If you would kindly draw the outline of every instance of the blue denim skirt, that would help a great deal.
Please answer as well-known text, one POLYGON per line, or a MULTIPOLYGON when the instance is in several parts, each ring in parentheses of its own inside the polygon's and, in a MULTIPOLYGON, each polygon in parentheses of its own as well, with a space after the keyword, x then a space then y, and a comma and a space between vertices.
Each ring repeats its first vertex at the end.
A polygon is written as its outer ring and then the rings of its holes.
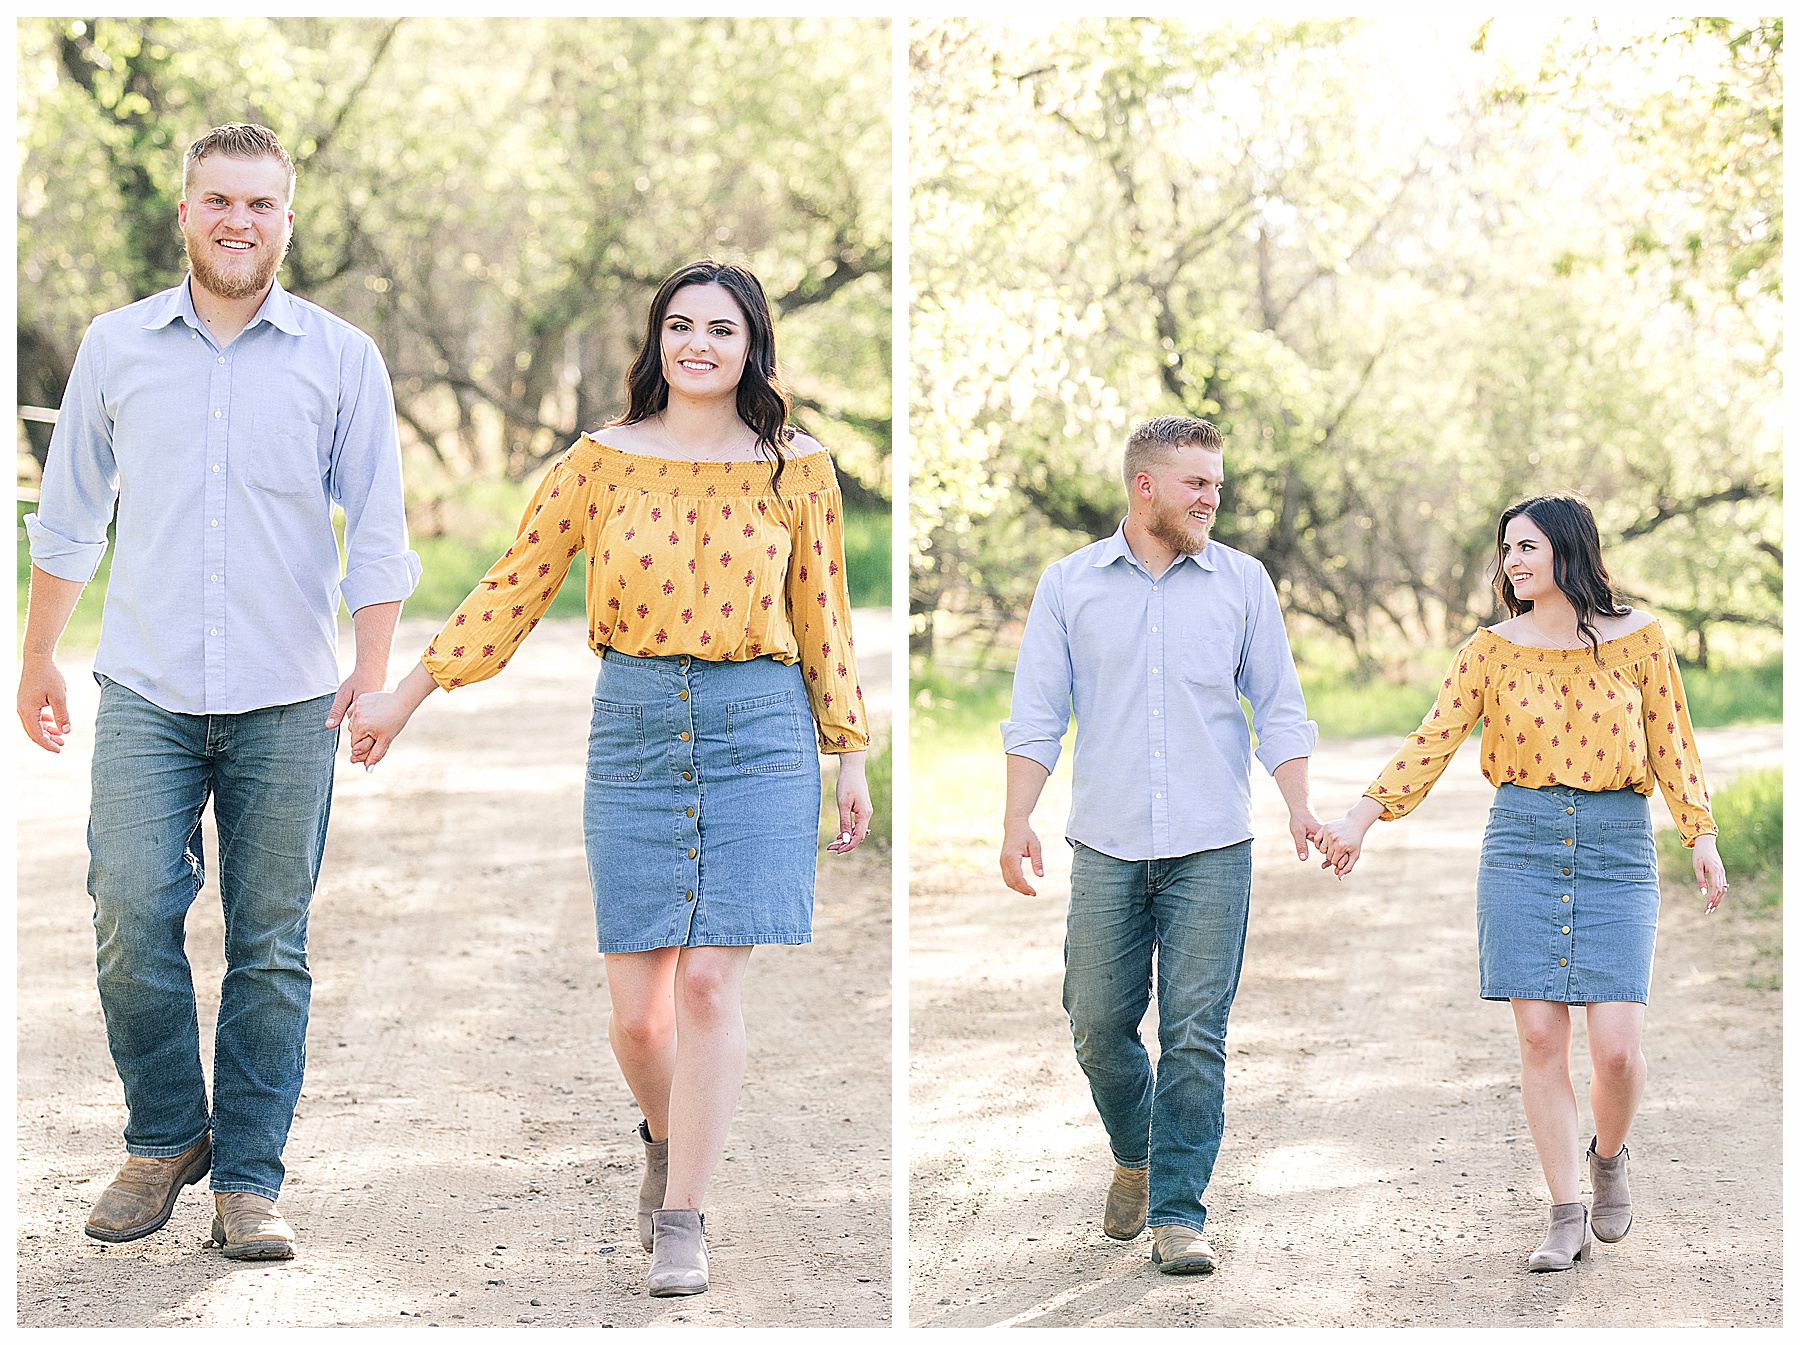
POLYGON ((594 697, 584 798, 584 835, 601 952, 632 952, 671 946, 797 944, 810 942, 821 790, 815 732, 800 669, 767 657, 729 663, 684 656, 630 656, 609 649, 604 652, 594 697))
POLYGON ((1648 1003, 1660 893, 1647 797, 1629 789, 1592 792, 1559 785, 1531 788, 1503 783, 1496 792, 1482 846, 1477 885, 1477 916, 1481 996, 1492 1001, 1518 998, 1574 1003, 1629 1001, 1648 1003))

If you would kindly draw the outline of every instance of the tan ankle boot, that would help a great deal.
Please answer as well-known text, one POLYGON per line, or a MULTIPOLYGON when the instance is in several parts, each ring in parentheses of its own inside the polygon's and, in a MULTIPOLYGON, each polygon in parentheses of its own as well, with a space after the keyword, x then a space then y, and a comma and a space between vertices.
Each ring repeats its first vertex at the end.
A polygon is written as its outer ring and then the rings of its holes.
POLYGON ((1614 1157, 1607 1159, 1597 1155, 1597 1136, 1591 1144, 1587 1155, 1593 1191, 1591 1221, 1592 1235, 1605 1243, 1616 1243, 1625 1237, 1631 1225, 1633 1216, 1627 1177, 1628 1148, 1623 1145, 1614 1157))
POLYGON ((1117 1165, 1108 1190, 1103 1219, 1103 1230, 1106 1236, 1119 1240, 1130 1240, 1142 1233, 1148 1214, 1148 1167, 1134 1169, 1117 1165))
POLYGON ((637 1131, 645 1149, 646 1167, 637 1200, 637 1218, 641 1244, 646 1251, 654 1251, 653 1215, 662 1205, 666 1193, 668 1170, 667 1139, 657 1142, 650 1141, 647 1121, 641 1121, 637 1131))
POLYGON ((704 1217, 699 1211, 690 1209, 665 1209, 653 1213, 654 1243, 653 1261, 648 1276, 648 1293, 654 1297, 683 1296, 706 1292, 709 1286, 709 1265, 704 1239, 704 1217))
POLYGON ((211 1142, 209 1133, 181 1154, 162 1158, 130 1155, 93 1208, 83 1229, 88 1236, 114 1243, 135 1240, 160 1230, 167 1222, 182 1188, 201 1180, 210 1169, 211 1142))
POLYGON ((290 1260, 295 1254, 295 1232, 277 1210, 273 1201, 251 1192, 215 1192, 216 1211, 211 1233, 212 1241, 220 1246, 223 1256, 232 1259, 257 1260, 290 1260))
POLYGON ((1587 1207, 1577 1202, 1552 1205, 1550 1230, 1543 1242, 1528 1258, 1528 1269, 1535 1272, 1569 1270, 1582 1256, 1591 1254, 1592 1246, 1587 1207))

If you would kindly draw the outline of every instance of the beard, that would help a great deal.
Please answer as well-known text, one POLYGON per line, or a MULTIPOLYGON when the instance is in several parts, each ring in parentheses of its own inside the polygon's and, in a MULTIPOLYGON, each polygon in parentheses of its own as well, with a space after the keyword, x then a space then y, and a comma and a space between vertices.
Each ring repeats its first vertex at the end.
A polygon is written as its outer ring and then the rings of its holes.
POLYGON ((257 248, 251 255, 255 260, 253 264, 226 271, 216 263, 210 249, 213 245, 211 240, 195 240, 184 235, 187 257, 195 280, 210 292, 222 299, 234 301, 252 297, 269 286, 286 255, 290 235, 284 236, 278 249, 272 250, 259 240, 257 248))
POLYGON ((1196 554, 1203 550, 1209 539, 1210 525, 1202 525, 1188 515, 1187 511, 1164 502, 1157 502, 1145 527, 1150 536, 1180 554, 1196 554))

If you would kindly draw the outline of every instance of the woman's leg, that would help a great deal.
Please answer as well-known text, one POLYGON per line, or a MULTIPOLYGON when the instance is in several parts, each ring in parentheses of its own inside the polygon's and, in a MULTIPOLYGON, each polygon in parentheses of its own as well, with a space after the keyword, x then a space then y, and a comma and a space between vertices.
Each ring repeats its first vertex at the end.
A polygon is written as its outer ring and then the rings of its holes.
POLYGON ((604 954, 612 1009, 608 1036, 612 1050, 643 1115, 652 1140, 668 1138, 671 1086, 676 1064, 677 1020, 674 991, 681 948, 669 947, 640 952, 604 954))
POLYGON ((1613 1158, 1623 1146, 1643 1092, 1648 1067, 1640 1047, 1646 1005, 1633 1001, 1590 1003, 1587 1008, 1587 1029, 1592 1067, 1590 1098, 1596 1129, 1596 1151, 1601 1158, 1613 1158))
POLYGON ((720 1160, 741 1087, 746 1061, 746 1041, 741 1009, 741 986, 752 947, 699 946, 681 949, 675 972, 673 1001, 676 1024, 676 1046, 669 1106, 669 1180, 663 1208, 701 1208, 710 1177, 720 1160))
POLYGON ((1520 1044, 1522 1065, 1522 1098, 1528 1124, 1554 1205, 1580 1201, 1580 1172, 1579 1119, 1569 1070, 1570 1022, 1568 1006, 1560 1002, 1515 999, 1511 1001, 1520 1044))

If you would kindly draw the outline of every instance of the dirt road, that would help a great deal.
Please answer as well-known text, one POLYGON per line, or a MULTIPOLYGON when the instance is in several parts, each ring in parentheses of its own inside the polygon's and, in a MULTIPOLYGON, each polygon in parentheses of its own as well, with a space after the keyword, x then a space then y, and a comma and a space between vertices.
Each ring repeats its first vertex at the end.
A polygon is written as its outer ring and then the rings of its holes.
MULTIPOLYGON (((1037 816, 1051 871, 1036 900, 1006 893, 995 874, 996 818, 975 818, 936 849, 914 845, 911 862, 911 1322, 926 1326, 1781 1325, 1781 993, 1745 985, 1779 966, 1777 922, 1728 909, 1703 920, 1693 892, 1666 887, 1647 1032, 1649 1087, 1631 1138, 1637 1223, 1628 1240, 1564 1274, 1528 1276, 1522 1263, 1547 1226, 1546 1195, 1519 1103, 1515 1039, 1509 1009, 1477 998, 1473 874, 1490 790, 1465 750, 1424 807, 1400 824, 1377 827, 1355 874, 1341 884, 1294 860, 1273 782, 1258 774, 1256 875, 1246 963, 1229 1033, 1226 1135, 1207 1200, 1220 1269, 1209 1278, 1166 1278, 1149 1267, 1147 1235, 1128 1245, 1107 1240, 1098 1227, 1111 1161, 1058 1004, 1070 851, 1056 838, 1068 806, 1067 773, 1055 777, 1037 816)), ((1326 818, 1352 803, 1393 747, 1388 741, 1326 745, 1313 759, 1313 795, 1326 818)), ((1715 790, 1739 767, 1780 762, 1780 727, 1703 731, 1700 746, 1715 790)), ((1577 1087, 1585 1120, 1586 1049, 1577 1010, 1577 1087)), ((1154 1005, 1144 1031, 1154 1050, 1154 1005)))
MULTIPOLYGON (((286 1155, 290 1175, 280 1205, 301 1237, 301 1257, 289 1265, 232 1264, 207 1247, 211 1196, 190 1189, 163 1232, 114 1248, 83 1237, 82 1220, 122 1156, 123 1104, 98 1015, 84 837, 95 686, 84 669, 65 659, 78 733, 61 759, 20 748, 18 1322, 27 1326, 443 1325, 882 1325, 890 1318, 890 892, 886 857, 867 852, 822 860, 813 946, 759 950, 744 991, 751 1056, 743 1099, 707 1214, 715 1287, 696 1299, 648 1299, 633 1210, 642 1150, 632 1133, 638 1116, 606 1046, 608 1007, 581 847, 580 800, 589 700, 596 667, 577 622, 545 622, 502 678, 429 701, 387 761, 367 776, 342 754, 329 845, 310 926, 314 992, 306 1086, 286 1155)), ((209 884, 190 917, 189 951, 202 992, 202 1037, 215 1009, 222 940, 216 890, 209 884)), ((887 612, 857 614, 865 695, 883 720, 891 697, 887 612)), ((425 643, 432 627, 409 621, 397 641, 396 676, 425 643)))

